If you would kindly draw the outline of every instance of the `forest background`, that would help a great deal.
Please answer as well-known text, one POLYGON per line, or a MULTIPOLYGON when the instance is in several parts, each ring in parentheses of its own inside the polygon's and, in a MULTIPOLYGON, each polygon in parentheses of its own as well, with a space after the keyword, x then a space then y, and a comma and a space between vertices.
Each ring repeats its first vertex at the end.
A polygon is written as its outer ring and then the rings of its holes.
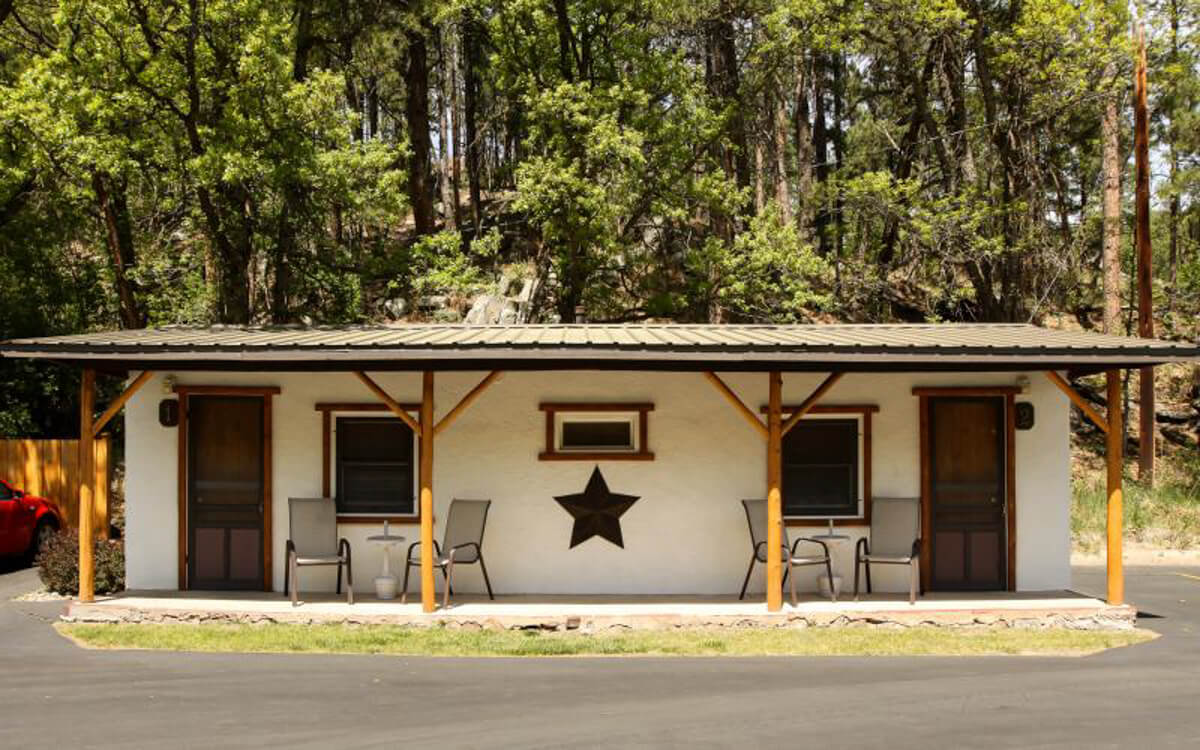
MULTIPOLYGON (((1132 334, 1136 331, 1132 185, 1134 26, 1146 27, 1151 121, 1153 294, 1158 336, 1196 340, 1200 307, 1200 0, 1153 0, 1134 5, 1098 0, 471 0, 0 0, 0 339, 172 324, 349 324, 409 320, 559 321, 816 322, 1016 321, 1132 334)), ((0 435, 70 437, 77 428, 75 372, 0 360, 0 435)), ((1197 493, 1195 432, 1200 406, 1195 375, 1177 368, 1159 375, 1165 444, 1182 457, 1177 478, 1197 493)))

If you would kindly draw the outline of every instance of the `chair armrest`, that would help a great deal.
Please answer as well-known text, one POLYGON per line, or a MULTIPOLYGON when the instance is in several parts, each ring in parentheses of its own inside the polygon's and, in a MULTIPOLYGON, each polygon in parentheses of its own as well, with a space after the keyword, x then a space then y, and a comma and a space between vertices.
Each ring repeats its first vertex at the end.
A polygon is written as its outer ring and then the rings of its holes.
POLYGON ((448 560, 453 560, 456 551, 467 548, 474 547, 477 555, 481 557, 481 550, 480 545, 476 542, 469 542, 456 545, 449 549, 445 556, 448 560))
POLYGON ((344 538, 340 538, 338 547, 339 555, 349 561, 351 554, 351 550, 350 543, 344 538))
POLYGON ((864 536, 859 538, 856 543, 855 550, 855 557, 856 563, 862 559, 866 555, 870 555, 868 538, 864 536))
POLYGON ((820 545, 823 550, 824 556, 828 558, 829 556, 829 552, 828 545, 823 541, 814 538, 806 537, 798 537, 793 543, 791 550, 791 554, 794 556, 799 545, 804 542, 820 545))
POLYGON ((285 560, 290 560, 291 555, 295 553, 295 547, 294 543, 291 539, 287 539, 285 547, 285 560))
MULTIPOLYGON (((757 558, 761 548, 763 558, 766 558, 765 548, 768 542, 762 541, 755 545, 754 553, 757 558)), ((788 548, 785 544, 781 544, 781 548, 785 561, 790 553, 788 548)))
MULTIPOLYGON (((419 540, 410 544, 407 549, 405 556, 406 562, 412 560, 412 551, 422 544, 419 540)), ((435 540, 433 543, 434 554, 436 558, 442 555, 439 543, 435 540)))
POLYGON ((911 554, 911 557, 915 559, 919 557, 922 545, 922 538, 918 537, 913 543, 911 554))

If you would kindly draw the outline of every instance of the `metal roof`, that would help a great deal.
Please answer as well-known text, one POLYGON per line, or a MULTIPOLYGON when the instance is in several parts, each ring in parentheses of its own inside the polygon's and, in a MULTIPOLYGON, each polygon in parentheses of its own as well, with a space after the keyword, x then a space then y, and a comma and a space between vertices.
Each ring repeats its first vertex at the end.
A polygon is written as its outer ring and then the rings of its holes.
POLYGON ((518 369, 679 369, 904 370, 1057 369, 1094 370, 1200 359, 1200 345, 1049 329, 1020 324, 825 324, 803 325, 600 324, 495 325, 405 324, 384 326, 297 327, 170 327, 12 340, 0 343, 0 357, 44 359, 134 369, 346 370, 351 369, 472 369, 483 367, 518 369))

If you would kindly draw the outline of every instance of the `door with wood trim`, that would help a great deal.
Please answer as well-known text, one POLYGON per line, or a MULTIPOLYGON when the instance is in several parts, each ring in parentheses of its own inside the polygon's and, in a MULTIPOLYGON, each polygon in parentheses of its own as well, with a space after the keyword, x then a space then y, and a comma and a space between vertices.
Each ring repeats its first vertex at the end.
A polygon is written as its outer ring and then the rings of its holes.
POLYGON ((928 455, 931 549, 931 585, 934 590, 1003 590, 1007 588, 1006 416, 1005 399, 999 396, 959 397, 928 398, 929 451, 928 455))
POLYGON ((188 457, 187 486, 188 531, 188 580, 190 589, 262 589, 264 573, 264 401, 261 396, 190 396, 187 401, 188 457))

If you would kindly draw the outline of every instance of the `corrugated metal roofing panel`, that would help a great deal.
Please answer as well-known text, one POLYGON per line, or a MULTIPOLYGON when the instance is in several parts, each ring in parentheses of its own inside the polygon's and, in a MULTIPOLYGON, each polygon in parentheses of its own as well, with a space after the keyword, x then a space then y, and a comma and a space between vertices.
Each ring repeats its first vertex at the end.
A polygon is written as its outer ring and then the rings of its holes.
POLYGON ((749 362, 862 363, 894 362, 955 363, 995 361, 1047 363, 1068 355, 1089 363, 1158 361, 1200 358, 1200 348, 1194 344, 1103 335, 1089 332, 1044 329, 1020 324, 819 325, 712 325, 692 324, 490 325, 410 324, 385 326, 305 327, 181 327, 82 334, 40 339, 20 339, 0 344, 0 356, 73 360, 100 358, 133 362, 140 359, 182 362, 236 360, 244 365, 258 361, 304 362, 436 360, 440 358, 514 360, 590 359, 607 362, 673 360, 692 364, 749 362))

